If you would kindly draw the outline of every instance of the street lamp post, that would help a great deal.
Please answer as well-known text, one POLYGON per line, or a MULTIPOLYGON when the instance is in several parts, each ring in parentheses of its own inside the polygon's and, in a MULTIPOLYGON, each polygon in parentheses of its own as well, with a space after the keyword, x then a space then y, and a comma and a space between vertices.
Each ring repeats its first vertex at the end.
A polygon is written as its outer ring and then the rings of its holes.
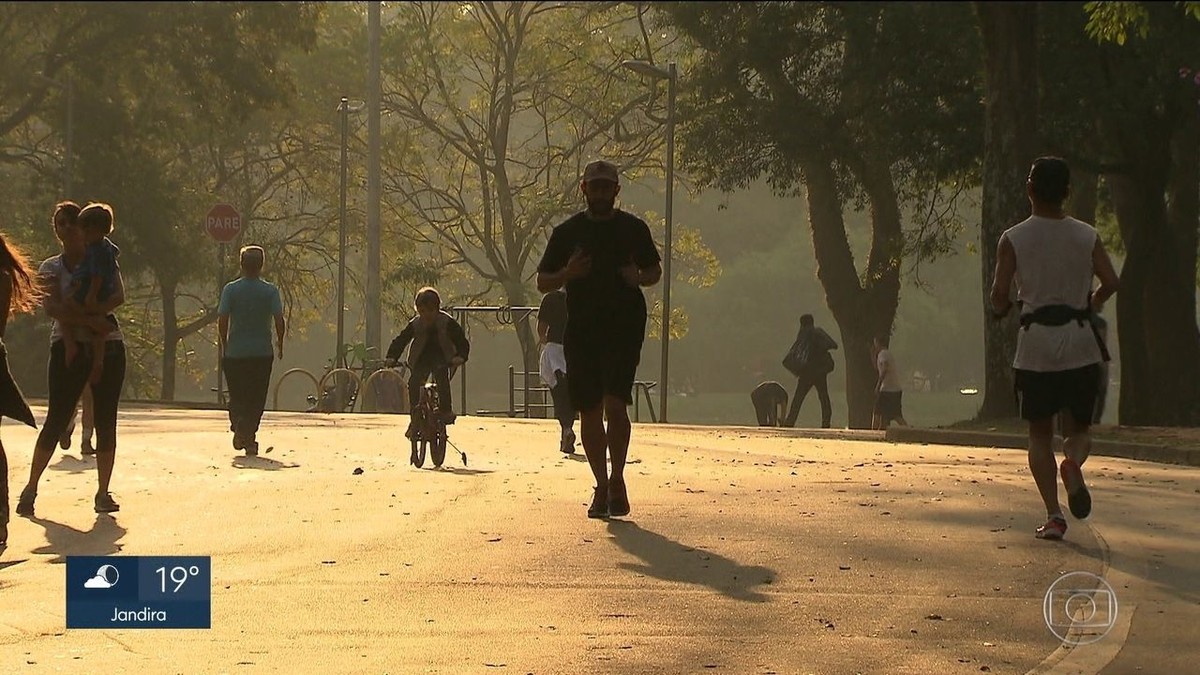
POLYGON ((633 60, 625 60, 621 64, 632 71, 658 79, 666 79, 668 83, 668 91, 666 133, 666 194, 663 272, 663 286, 660 385, 660 421, 668 422, 667 402, 669 365, 670 319, 670 305, 672 246, 674 162, 674 137, 677 69, 675 61, 669 62, 666 69, 645 61, 633 60))
POLYGON ((346 244, 347 234, 346 229, 348 176, 348 116, 350 112, 359 112, 363 107, 362 103, 352 105, 347 97, 341 97, 337 110, 340 114, 341 152, 339 231, 337 303, 337 350, 334 361, 335 367, 346 367, 344 343, 344 328, 346 253, 346 244))
POLYGON ((337 306, 336 340, 335 367, 345 367, 344 332, 344 302, 346 229, 347 191, 347 160, 348 150, 347 146, 349 102, 347 97, 341 97, 338 109, 341 114, 340 124, 341 136, 340 185, 339 234, 338 257, 338 281, 336 298, 337 306))
POLYGON ((381 256, 380 230, 381 212, 381 51, 381 1, 375 0, 368 3, 368 52, 367 133, 368 137, 366 239, 367 263, 365 317, 366 336, 364 341, 368 349, 374 348, 376 359, 381 355, 381 289, 380 278, 381 256))

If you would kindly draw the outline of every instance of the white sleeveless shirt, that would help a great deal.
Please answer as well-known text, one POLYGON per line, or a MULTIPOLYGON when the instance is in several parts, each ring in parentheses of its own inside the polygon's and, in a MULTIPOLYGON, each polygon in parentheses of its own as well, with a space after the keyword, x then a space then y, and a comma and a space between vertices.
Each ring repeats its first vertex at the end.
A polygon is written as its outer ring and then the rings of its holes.
MULTIPOLYGON (((1023 315, 1045 306, 1064 305, 1080 309, 1088 306, 1095 272, 1091 258, 1099 234, 1091 225, 1070 217, 1060 219, 1032 216, 1002 233, 1001 240, 1007 238, 1014 248, 1016 262, 1016 282, 1023 315)), ((1090 324, 1072 321, 1060 326, 1030 324, 1026 330, 1020 328, 1013 368, 1043 372, 1070 370, 1101 362, 1103 358, 1090 324)))

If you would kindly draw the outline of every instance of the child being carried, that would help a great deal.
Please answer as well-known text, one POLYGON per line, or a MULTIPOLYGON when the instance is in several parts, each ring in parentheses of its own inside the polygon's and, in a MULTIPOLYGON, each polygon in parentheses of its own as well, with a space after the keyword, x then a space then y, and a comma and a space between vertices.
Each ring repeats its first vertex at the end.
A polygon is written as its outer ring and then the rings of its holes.
MULTIPOLYGON (((84 258, 73 272, 69 296, 63 299, 81 313, 104 316, 103 306, 116 290, 119 249, 108 237, 114 228, 113 210, 107 204, 93 203, 80 210, 77 221, 83 233, 86 246, 84 258)), ((107 330, 97 330, 83 325, 63 332, 64 354, 67 365, 71 364, 79 351, 79 343, 84 342, 90 343, 92 360, 89 382, 96 385, 102 377, 104 349, 107 336, 117 326, 113 325, 107 330)))

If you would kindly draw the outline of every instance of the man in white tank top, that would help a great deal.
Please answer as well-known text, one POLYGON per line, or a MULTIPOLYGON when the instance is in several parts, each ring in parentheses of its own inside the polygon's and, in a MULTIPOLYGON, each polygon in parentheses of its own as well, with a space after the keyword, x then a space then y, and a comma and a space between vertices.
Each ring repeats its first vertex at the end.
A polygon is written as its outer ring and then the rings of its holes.
POLYGON ((1091 498, 1080 470, 1092 447, 1089 432, 1101 374, 1100 367, 1109 357, 1091 318, 1118 289, 1118 276, 1098 234, 1091 225, 1065 215, 1063 204, 1069 193, 1070 175, 1066 161, 1056 157, 1042 157, 1034 161, 1026 185, 1033 215, 1000 235, 991 301, 994 312, 1001 317, 1011 308, 1010 289, 1015 279, 1022 324, 1013 363, 1022 416, 1029 424, 1028 464, 1048 513, 1048 521, 1036 531, 1037 538, 1061 539, 1068 527, 1058 502, 1057 473, 1061 473, 1072 515, 1081 519, 1091 514, 1091 498), (1053 417, 1061 414, 1065 458, 1059 468, 1053 450, 1053 417), (1093 276, 1100 279, 1099 288, 1092 290, 1093 276))

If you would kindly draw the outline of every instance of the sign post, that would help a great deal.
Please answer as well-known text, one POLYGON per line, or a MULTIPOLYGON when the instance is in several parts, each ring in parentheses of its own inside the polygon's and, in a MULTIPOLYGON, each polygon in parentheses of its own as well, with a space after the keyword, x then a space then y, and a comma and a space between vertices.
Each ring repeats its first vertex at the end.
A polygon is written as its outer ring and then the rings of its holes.
MULTIPOLYGON (((227 245, 240 234, 242 223, 240 213, 231 204, 220 203, 213 206, 207 213, 205 225, 207 233, 218 243, 218 279, 217 290, 219 299, 226 278, 225 263, 227 256, 227 245)), ((223 371, 222 367, 223 353, 218 335, 217 370, 217 402, 225 405, 225 396, 223 388, 223 371)))

